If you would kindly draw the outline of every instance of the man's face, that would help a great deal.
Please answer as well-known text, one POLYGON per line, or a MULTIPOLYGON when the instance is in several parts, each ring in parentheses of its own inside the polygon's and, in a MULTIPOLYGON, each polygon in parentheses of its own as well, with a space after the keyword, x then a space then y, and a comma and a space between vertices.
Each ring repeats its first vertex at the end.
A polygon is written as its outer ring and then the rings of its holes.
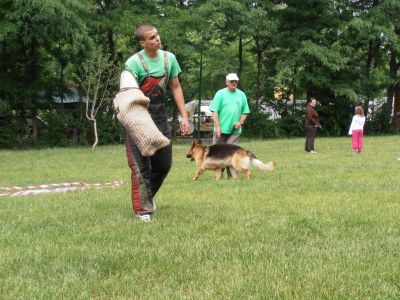
POLYGON ((140 41, 140 45, 145 49, 152 50, 157 50, 161 48, 161 40, 158 32, 154 27, 154 29, 150 31, 146 31, 144 34, 144 38, 146 38, 142 41, 140 41))
POLYGON ((235 91, 238 85, 238 81, 236 80, 226 80, 226 84, 228 88, 228 90, 233 91, 235 91))

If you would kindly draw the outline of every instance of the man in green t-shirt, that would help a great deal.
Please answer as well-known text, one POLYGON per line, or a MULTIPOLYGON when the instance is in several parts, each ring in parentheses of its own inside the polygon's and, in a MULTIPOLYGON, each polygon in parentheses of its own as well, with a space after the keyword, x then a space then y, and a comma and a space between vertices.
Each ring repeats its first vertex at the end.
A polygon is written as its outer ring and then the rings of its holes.
MULTIPOLYGON (((145 24, 138 27, 135 32, 136 37, 143 50, 135 54, 128 59, 125 64, 125 69, 132 73, 136 80, 140 89, 150 100, 148 108, 149 113, 156 126, 166 137, 170 138, 170 131, 168 127, 166 105, 166 89, 168 84, 178 109, 182 117, 181 129, 184 134, 188 131, 189 125, 186 113, 183 92, 179 80, 178 75, 181 71, 180 67, 173 53, 161 50, 161 40, 158 31, 154 26, 145 24)), ((149 157, 142 155, 132 139, 125 133, 126 147, 126 151, 128 160, 128 164, 131 170, 132 198, 132 203, 134 211, 142 221, 146 222, 150 221, 150 215, 155 211, 155 205, 154 198, 171 168, 172 160, 172 145, 170 144, 149 157)))
POLYGON ((220 143, 228 143, 232 144, 238 141, 240 135, 242 130, 242 126, 247 117, 250 112, 245 93, 237 88, 239 81, 237 74, 231 73, 226 76, 226 88, 219 90, 215 95, 209 108, 212 112, 214 124, 214 129, 213 144, 220 143))

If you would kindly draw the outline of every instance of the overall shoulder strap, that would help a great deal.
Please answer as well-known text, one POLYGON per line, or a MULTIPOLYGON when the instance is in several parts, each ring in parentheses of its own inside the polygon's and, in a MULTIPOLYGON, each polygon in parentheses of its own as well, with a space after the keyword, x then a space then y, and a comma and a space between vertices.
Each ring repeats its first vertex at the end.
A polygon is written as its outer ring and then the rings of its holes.
POLYGON ((149 74, 149 70, 147 65, 142 54, 139 52, 138 51, 137 55, 141 62, 146 73, 149 74))
POLYGON ((168 55, 167 51, 163 51, 164 61, 165 71, 166 83, 168 83, 169 76, 168 69, 169 68, 168 55))

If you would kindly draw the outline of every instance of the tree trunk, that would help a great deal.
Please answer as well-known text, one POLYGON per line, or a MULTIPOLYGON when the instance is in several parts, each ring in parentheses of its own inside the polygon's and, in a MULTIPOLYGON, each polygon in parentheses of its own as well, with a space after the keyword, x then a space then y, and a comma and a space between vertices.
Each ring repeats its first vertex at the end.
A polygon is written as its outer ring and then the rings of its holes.
POLYGON ((296 111, 296 105, 297 93, 297 89, 296 85, 295 80, 298 70, 297 66, 295 65, 293 68, 292 86, 293 105, 293 107, 292 114, 294 115, 296 111))
POLYGON ((64 71, 65 67, 64 63, 61 63, 60 78, 60 97, 62 110, 63 114, 65 110, 64 103, 64 71))
POLYGON ((110 54, 110 58, 111 60, 115 60, 115 44, 113 38, 113 31, 110 27, 108 30, 107 28, 107 37, 108 43, 110 54))
MULTIPOLYGON (((25 85, 26 89, 31 92, 35 89, 33 87, 38 77, 38 65, 37 44, 36 40, 32 40, 28 50, 25 54, 25 60, 27 63, 24 76, 25 85)), ((36 122, 37 104, 37 100, 35 96, 30 92, 28 98, 23 100, 27 102, 25 103, 30 103, 31 107, 32 126, 36 126, 36 122)), ((32 144, 36 145, 37 137, 37 130, 33 128, 33 135, 32 144)), ((25 108, 23 108, 25 116, 25 108)), ((26 131, 27 127, 24 131, 26 131)))
POLYGON ((394 105, 393 110, 393 117, 392 124, 394 125, 395 129, 397 132, 400 131, 400 83, 398 83, 395 89, 394 105))
MULTIPOLYGON (((307 100, 311 98, 312 97, 316 97, 313 85, 311 81, 309 80, 307 80, 305 84, 306 94, 306 98, 307 100)), ((307 71, 310 75, 311 74, 313 73, 313 69, 311 65, 309 65, 305 67, 306 73, 307 71)), ((317 101, 319 100, 321 99, 317 99, 317 101)))
MULTIPOLYGON (((368 50, 368 54, 366 63, 365 68, 365 75, 364 73, 367 82, 369 82, 370 76, 371 68, 373 57, 373 42, 371 39, 369 42, 368 50)), ((369 102, 371 99, 370 94, 370 90, 368 86, 367 87, 365 93, 366 94, 366 98, 363 105, 364 109, 364 110, 367 114, 368 110, 369 102)))
POLYGON ((94 143, 92 147, 93 152, 94 151, 96 146, 97 146, 98 142, 98 137, 97 126, 97 122, 95 118, 93 120, 93 124, 95 139, 94 143))
MULTIPOLYGON (((398 69, 399 65, 397 64, 396 53, 395 49, 391 46, 390 52, 389 73, 390 79, 394 81, 395 79, 396 81, 396 76, 398 69)), ((393 109, 393 98, 395 90, 395 84, 390 84, 387 88, 387 94, 386 92, 387 100, 387 115, 389 119, 391 118, 391 114, 393 109)))
POLYGON ((72 135, 71 140, 74 145, 77 145, 79 142, 79 129, 75 126, 72 130, 72 135))
POLYGON ((239 63, 238 70, 238 74, 239 78, 240 78, 243 68, 243 50, 242 37, 240 34, 239 38, 238 53, 238 59, 239 63))
POLYGON ((256 48, 257 62, 257 66, 256 85, 256 91, 255 96, 256 106, 259 107, 261 95, 261 66, 262 52, 260 49, 260 44, 259 37, 257 34, 255 37, 256 48))
POLYGON ((32 142, 33 146, 36 146, 37 144, 38 138, 37 121, 37 117, 36 119, 37 113, 36 111, 32 111, 32 142))

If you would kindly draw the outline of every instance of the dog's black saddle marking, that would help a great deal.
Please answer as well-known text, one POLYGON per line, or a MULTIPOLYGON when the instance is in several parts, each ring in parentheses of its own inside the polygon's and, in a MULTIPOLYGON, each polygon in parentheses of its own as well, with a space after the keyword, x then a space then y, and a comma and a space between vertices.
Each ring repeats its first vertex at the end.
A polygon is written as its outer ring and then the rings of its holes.
POLYGON ((245 150, 241 147, 233 144, 214 144, 216 145, 209 146, 209 150, 208 155, 210 157, 218 159, 223 159, 233 155, 236 151, 241 150, 245 150))

